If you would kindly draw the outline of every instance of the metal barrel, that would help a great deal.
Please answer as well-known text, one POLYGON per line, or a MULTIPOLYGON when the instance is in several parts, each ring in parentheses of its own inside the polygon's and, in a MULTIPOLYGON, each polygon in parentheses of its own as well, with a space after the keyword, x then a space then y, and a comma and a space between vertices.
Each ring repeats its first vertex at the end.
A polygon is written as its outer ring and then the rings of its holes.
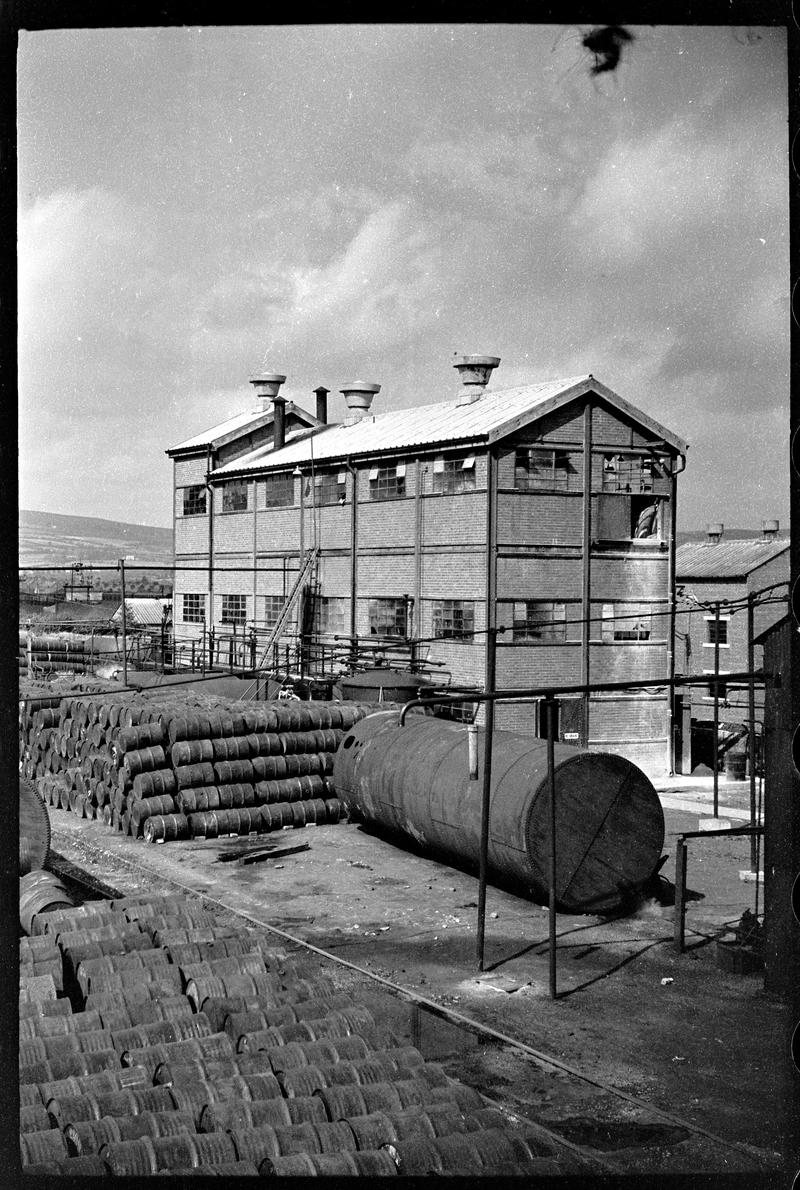
POLYGON ((144 825, 144 838, 147 843, 168 842, 190 837, 190 828, 187 816, 179 813, 171 813, 164 815, 157 815, 147 818, 144 825))
POLYGON ((218 788, 214 785, 199 787, 191 787, 178 791, 175 798, 177 811, 188 816, 196 812, 204 812, 220 808, 220 793, 218 788))
POLYGON ((178 741, 171 745, 169 749, 170 762, 173 767, 184 766, 213 761, 215 753, 211 740, 205 739, 201 740, 194 740, 178 741))
POLYGON ((280 780, 287 775, 287 758, 281 755, 259 755, 252 758, 253 781, 280 780))
MULTIPOLYGON (((482 780, 469 779, 467 734, 463 726, 430 717, 412 716, 401 728, 397 712, 379 712, 359 722, 344 737, 334 758, 334 786, 347 807, 368 822, 410 835, 426 847, 476 865, 480 854, 482 780)), ((664 843, 664 817, 658 795, 644 773, 625 758, 610 753, 590 752, 555 744, 556 814, 556 902, 563 911, 596 912, 618 905, 621 894, 641 886, 655 871, 664 843)), ((497 730, 493 739, 489 860, 492 871, 519 882, 539 900, 547 900, 549 885, 549 790, 546 741, 497 730)))
POLYGON ((52 915, 58 910, 72 906, 72 901, 65 884, 53 873, 38 869, 20 877, 20 891, 19 908, 20 926, 25 934, 45 932, 43 923, 38 923, 34 928, 34 919, 52 915))
POLYGON ((136 775, 145 772, 164 768, 168 762, 163 747, 159 744, 125 752, 123 758, 123 768, 132 780, 136 775))
POLYGON ((20 1153, 22 1165, 43 1164, 67 1157, 68 1153, 66 1141, 61 1131, 55 1127, 41 1131, 24 1133, 20 1134, 20 1153))
POLYGON ((281 1151, 275 1126, 264 1123, 260 1126, 232 1129, 230 1135, 233 1143, 237 1161, 253 1162, 258 1168, 266 1158, 277 1158, 281 1151))
POLYGON ((174 769, 177 788, 181 789, 193 787, 211 786, 216 784, 215 769, 211 762, 206 761, 194 764, 179 766, 174 769))
POLYGON ((287 1098, 286 1103, 292 1123, 330 1124, 325 1108, 318 1096, 312 1095, 287 1098))
POLYGON ((177 789, 175 774, 172 768, 164 768, 146 772, 138 773, 133 777, 132 786, 133 795, 137 799, 143 799, 165 794, 173 794, 177 789))

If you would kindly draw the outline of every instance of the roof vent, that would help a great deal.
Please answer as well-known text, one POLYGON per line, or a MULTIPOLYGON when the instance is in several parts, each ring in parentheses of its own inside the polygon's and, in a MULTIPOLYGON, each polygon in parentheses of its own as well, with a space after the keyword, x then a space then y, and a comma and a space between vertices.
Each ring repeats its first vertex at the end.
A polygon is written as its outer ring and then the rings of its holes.
POLYGON ((456 355, 454 365, 460 376, 462 387, 458 395, 457 406, 471 404, 482 396, 493 371, 500 364, 500 357, 485 355, 456 355))
POLYGON ((254 412, 259 413, 266 412, 269 407, 269 402, 277 396, 281 386, 286 380, 286 375, 265 373, 249 381, 255 387, 256 405, 254 412))
POLYGON ((345 383, 339 391, 344 395, 348 410, 348 415, 345 419, 345 425, 351 425, 361 420, 369 411, 374 396, 380 391, 381 385, 357 380, 345 383))
POLYGON ((718 544, 724 530, 724 526, 723 523, 713 523, 705 525, 708 538, 710 544, 718 544))
POLYGON ((772 541, 778 539, 779 529, 779 521, 776 519, 762 520, 762 530, 763 540, 768 541, 772 541))

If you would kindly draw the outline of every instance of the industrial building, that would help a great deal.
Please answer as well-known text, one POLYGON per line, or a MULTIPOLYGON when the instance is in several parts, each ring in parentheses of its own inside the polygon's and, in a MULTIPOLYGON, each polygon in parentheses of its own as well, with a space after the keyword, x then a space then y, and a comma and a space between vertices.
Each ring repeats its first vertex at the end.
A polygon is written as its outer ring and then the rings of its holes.
MULTIPOLYGON (((721 748, 744 747, 745 730, 750 718, 748 683, 725 683, 725 674, 762 669, 762 646, 756 639, 784 616, 788 594, 790 542, 781 536, 778 520, 764 520, 760 536, 725 538, 723 523, 708 524, 705 541, 683 542, 676 550, 676 577, 678 601, 676 655, 676 673, 709 674, 709 686, 695 686, 676 696, 677 770, 687 772, 698 762, 712 764, 709 741, 714 712, 714 667, 720 675, 718 711, 721 748)), ((754 707, 759 751, 764 704, 764 683, 755 682, 754 707)))
MULTIPOLYGON (((187 640, 212 653, 222 639, 238 641, 242 663, 261 661, 279 670, 283 657, 313 673, 330 673, 338 661, 356 669, 387 655, 431 676, 437 684, 479 689, 486 683, 487 643, 496 632, 496 687, 512 689, 670 678, 673 668, 676 480, 685 463, 687 443, 590 375, 497 390, 487 386, 498 357, 457 356, 461 388, 453 398, 404 410, 381 409, 380 385, 358 381, 340 386, 347 406, 339 424, 328 423, 327 388, 317 389, 316 417, 285 400, 279 391, 285 377, 272 374, 255 378, 256 408, 173 447, 175 506, 174 624, 177 654, 187 640)), ((665 772, 671 765, 670 699, 665 688, 574 697, 561 703, 559 737, 565 741, 623 754, 650 772, 665 772)), ((534 735, 543 732, 536 700, 497 705, 496 726, 534 735)))

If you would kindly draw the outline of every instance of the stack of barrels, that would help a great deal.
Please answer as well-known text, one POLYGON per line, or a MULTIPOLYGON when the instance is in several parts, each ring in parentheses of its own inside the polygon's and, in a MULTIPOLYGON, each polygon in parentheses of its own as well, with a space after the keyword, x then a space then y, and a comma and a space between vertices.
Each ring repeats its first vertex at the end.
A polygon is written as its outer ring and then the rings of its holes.
POLYGON ((68 907, 51 906, 33 915, 20 945, 20 1151, 24 1173, 43 1176, 258 1175, 278 1176, 438 1174, 539 1176, 579 1171, 586 1166, 539 1127, 514 1125, 474 1090, 449 1078, 442 1068, 402 1041, 323 973, 321 960, 277 949, 262 931, 226 924, 194 898, 158 893, 68 907))
POLYGON ((343 809, 332 785, 333 754, 346 731, 375 708, 372 704, 304 702, 245 703, 206 697, 201 705, 175 695, 134 697, 124 700, 89 694, 62 698, 57 706, 39 706, 21 717, 22 772, 34 781, 45 803, 104 821, 109 826, 149 842, 263 833, 285 827, 338 822, 343 809))
POLYGON ((35 635, 24 631, 19 631, 18 664, 20 673, 26 673, 30 665, 37 671, 85 673, 89 666, 89 649, 85 638, 68 633, 35 635))

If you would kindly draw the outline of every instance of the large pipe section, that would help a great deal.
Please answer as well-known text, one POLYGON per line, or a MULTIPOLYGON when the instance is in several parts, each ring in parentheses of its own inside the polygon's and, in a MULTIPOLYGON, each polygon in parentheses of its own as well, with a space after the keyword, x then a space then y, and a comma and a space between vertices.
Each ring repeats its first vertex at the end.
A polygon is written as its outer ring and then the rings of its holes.
MULTIPOLYGON (((337 795, 363 821, 404 833, 420 845, 477 867, 480 853, 483 739, 478 747, 479 779, 470 779, 469 737, 464 725, 412 714, 401 727, 396 710, 370 715, 347 731, 335 755, 333 779, 337 795)), ((614 908, 626 896, 643 885, 658 868, 664 841, 664 816, 657 793, 645 774, 627 759, 610 753, 589 752, 555 743, 554 764, 556 802, 556 904, 565 912, 602 912, 614 908)), ((547 741, 496 730, 493 738, 490 783, 489 870, 524 886, 537 901, 548 902, 550 831, 547 741)))

